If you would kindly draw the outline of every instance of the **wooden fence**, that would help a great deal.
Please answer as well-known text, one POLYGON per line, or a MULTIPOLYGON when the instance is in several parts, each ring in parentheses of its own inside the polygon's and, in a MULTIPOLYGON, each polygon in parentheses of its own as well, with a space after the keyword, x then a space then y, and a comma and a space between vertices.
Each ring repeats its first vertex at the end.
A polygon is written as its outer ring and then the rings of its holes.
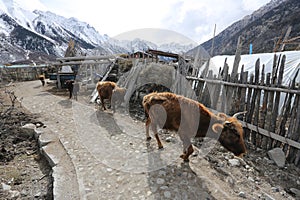
POLYGON ((220 68, 219 73, 215 75, 208 69, 209 63, 206 68, 202 73, 201 78, 187 76, 186 78, 196 85, 195 90, 200 102, 208 107, 230 115, 242 111, 247 111, 242 122, 245 128, 245 136, 247 141, 260 148, 268 150, 277 147, 281 147, 286 154, 287 161, 300 167, 300 88, 299 83, 296 83, 296 78, 299 70, 288 87, 282 85, 283 73, 285 65, 285 56, 274 56, 272 73, 264 73, 265 66, 260 64, 259 58, 255 64, 255 74, 250 74, 244 70, 244 65, 238 73, 238 67, 240 59, 240 55, 237 51, 231 74, 228 71, 228 65, 225 59, 223 70, 220 68))
POLYGON ((12 80, 15 81, 25 81, 36 80, 41 73, 47 69, 45 67, 41 67, 23 66, 14 67, 12 66, 6 66, 0 68, 0 79, 1 81, 8 82, 12 80))

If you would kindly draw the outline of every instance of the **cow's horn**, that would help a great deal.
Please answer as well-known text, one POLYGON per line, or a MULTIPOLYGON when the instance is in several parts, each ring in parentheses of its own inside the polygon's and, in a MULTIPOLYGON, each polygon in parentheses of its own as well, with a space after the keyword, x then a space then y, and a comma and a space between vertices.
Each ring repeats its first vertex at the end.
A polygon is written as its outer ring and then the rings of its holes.
POLYGON ((222 130, 224 126, 222 124, 216 123, 212 125, 212 128, 213 132, 218 133, 220 133, 222 130))
POLYGON ((234 114, 233 117, 237 118, 238 115, 239 117, 239 115, 247 113, 247 111, 242 111, 244 112, 239 112, 234 114))

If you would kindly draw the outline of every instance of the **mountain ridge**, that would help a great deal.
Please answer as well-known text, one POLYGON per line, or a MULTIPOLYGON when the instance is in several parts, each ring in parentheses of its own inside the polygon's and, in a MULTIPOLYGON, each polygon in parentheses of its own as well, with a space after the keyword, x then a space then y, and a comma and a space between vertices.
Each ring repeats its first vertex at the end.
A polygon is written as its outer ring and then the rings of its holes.
MULTIPOLYGON (((249 45, 253 44, 253 53, 262 53, 273 52, 277 40, 285 34, 289 26, 293 26, 290 37, 294 37, 300 31, 300 27, 295 19, 300 19, 300 2, 297 0, 273 0, 256 11, 231 25, 215 37, 214 42, 214 51, 213 55, 224 55, 228 54, 231 55, 235 53, 238 37, 241 36, 243 49, 241 54, 245 54, 249 53, 249 45)), ((212 43, 212 39, 211 39, 201 44, 201 46, 211 53, 212 43)), ((296 46, 290 46, 285 48, 288 50, 294 50, 296 46)))

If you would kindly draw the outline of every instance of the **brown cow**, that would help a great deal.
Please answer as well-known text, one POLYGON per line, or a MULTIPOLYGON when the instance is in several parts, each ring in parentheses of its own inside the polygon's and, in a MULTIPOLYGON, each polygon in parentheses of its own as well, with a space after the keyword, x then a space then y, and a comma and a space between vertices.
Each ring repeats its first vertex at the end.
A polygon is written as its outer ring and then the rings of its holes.
POLYGON ((117 103, 119 104, 124 101, 124 97, 126 92, 126 89, 125 88, 121 88, 116 85, 116 83, 108 81, 104 81, 102 82, 98 82, 96 87, 98 92, 98 93, 102 106, 102 107, 105 111, 106 109, 104 102, 104 99, 108 99, 111 104, 111 106, 113 109, 114 112, 115 110, 115 106, 117 103))
POLYGON ((40 76, 39 74, 39 79, 41 82, 43 87, 45 84, 45 76, 46 75, 42 74, 40 76))
POLYGON ((194 151, 190 140, 193 137, 211 137, 217 139, 224 147, 238 156, 242 156, 246 151, 246 149, 243 138, 243 130, 242 126, 238 121, 235 114, 233 117, 228 117, 224 114, 218 115, 218 116, 212 113, 203 105, 195 101, 182 96, 167 92, 161 93, 152 93, 143 97, 143 106, 147 117, 146 124, 146 134, 147 140, 151 139, 149 132, 149 127, 151 124, 151 128, 155 135, 159 148, 164 148, 159 138, 157 130, 157 125, 164 129, 178 131, 179 136, 183 143, 183 153, 180 157, 184 159, 184 161, 189 161, 189 157, 194 151))

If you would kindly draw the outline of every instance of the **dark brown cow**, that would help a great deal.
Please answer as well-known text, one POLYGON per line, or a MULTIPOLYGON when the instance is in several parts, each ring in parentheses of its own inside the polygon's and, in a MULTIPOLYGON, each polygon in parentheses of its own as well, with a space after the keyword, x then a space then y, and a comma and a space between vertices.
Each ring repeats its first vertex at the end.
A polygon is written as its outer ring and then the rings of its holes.
POLYGON ((232 152, 237 156, 241 156, 246 153, 246 149, 243 138, 243 128, 236 118, 236 114, 232 117, 228 117, 224 114, 218 115, 218 116, 212 113, 203 105, 195 101, 182 96, 167 92, 161 93, 152 93, 143 97, 143 106, 147 117, 146 124, 146 134, 147 140, 151 139, 149 132, 149 127, 151 124, 151 128, 155 135, 159 148, 164 148, 159 138, 157 130, 157 125, 164 129, 178 131, 179 136, 183 143, 183 153, 180 157, 187 161, 189 157, 194 151, 190 140, 193 137, 211 137, 216 139, 227 149, 232 152))
POLYGON ((98 92, 98 93, 102 106, 102 107, 105 111, 106 109, 104 102, 104 99, 108 99, 111 104, 111 106, 115 112, 115 106, 117 103, 119 104, 124 101, 124 97, 126 92, 126 89, 125 88, 121 88, 116 85, 116 83, 108 81, 104 81, 102 82, 98 82, 96 87, 98 92))

